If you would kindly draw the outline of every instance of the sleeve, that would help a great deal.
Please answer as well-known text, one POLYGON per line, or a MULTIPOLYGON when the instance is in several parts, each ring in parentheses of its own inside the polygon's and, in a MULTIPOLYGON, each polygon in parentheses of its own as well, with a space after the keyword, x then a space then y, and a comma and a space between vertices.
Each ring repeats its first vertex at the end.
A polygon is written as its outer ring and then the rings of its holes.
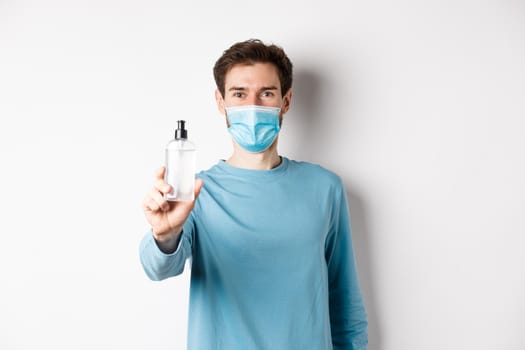
POLYGON ((191 258, 194 238, 195 225, 194 224, 193 214, 190 214, 183 227, 183 231, 177 249, 172 254, 166 254, 160 250, 154 238, 151 230, 147 232, 141 242, 139 252, 141 263, 146 274, 152 281, 159 281, 169 277, 176 276, 182 273, 184 269, 186 259, 191 258))
POLYGON ((335 192, 330 227, 325 246, 325 255, 328 271, 329 295, 329 306, 332 340, 334 350, 363 350, 367 348, 368 342, 368 324, 366 311, 360 288, 352 242, 350 220, 347 199, 342 183, 335 192))

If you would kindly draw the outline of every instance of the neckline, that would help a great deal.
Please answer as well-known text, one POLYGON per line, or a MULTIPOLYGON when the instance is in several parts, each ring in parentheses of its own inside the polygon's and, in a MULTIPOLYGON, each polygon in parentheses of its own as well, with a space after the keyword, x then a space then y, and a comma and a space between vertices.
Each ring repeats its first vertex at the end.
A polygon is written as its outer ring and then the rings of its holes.
POLYGON ((288 166, 289 161, 287 157, 280 156, 281 160, 280 164, 274 168, 267 170, 262 170, 248 169, 236 167, 226 163, 226 161, 222 159, 216 165, 222 170, 230 174, 243 177, 258 178, 271 178, 280 175, 285 172, 288 166))

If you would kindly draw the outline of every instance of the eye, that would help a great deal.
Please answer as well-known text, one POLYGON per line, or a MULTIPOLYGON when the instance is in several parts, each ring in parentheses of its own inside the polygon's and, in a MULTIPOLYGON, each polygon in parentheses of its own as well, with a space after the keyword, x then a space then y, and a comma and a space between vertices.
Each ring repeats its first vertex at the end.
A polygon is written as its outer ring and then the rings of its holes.
POLYGON ((234 97, 238 98, 242 98, 244 95, 244 93, 240 92, 235 92, 231 95, 234 97))
POLYGON ((261 94, 263 98, 264 97, 273 97, 274 95, 275 94, 271 91, 265 91, 261 94))

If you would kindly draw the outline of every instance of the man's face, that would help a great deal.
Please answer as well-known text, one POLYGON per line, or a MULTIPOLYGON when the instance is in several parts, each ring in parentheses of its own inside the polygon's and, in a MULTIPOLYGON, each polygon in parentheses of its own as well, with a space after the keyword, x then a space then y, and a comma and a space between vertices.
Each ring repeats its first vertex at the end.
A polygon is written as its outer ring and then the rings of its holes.
POLYGON ((221 114, 225 114, 225 107, 241 106, 246 105, 257 105, 273 107, 281 107, 281 116, 287 112, 290 106, 291 94, 291 88, 283 97, 282 95, 280 82, 277 69, 272 63, 256 63, 252 65, 236 65, 225 75, 225 94, 223 98, 217 89, 216 94, 217 104, 221 114))

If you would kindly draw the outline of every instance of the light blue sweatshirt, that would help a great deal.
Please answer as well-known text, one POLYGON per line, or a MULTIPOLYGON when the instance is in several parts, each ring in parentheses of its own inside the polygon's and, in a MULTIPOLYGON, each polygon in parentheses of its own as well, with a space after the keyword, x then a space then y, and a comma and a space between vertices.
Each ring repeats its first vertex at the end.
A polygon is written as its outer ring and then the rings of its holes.
POLYGON ((182 273, 186 259, 192 258, 188 338, 188 350, 220 350, 366 349, 368 337, 366 313, 360 289, 353 250, 346 195, 340 177, 319 166, 304 162, 297 162, 283 157, 279 167, 267 171, 240 169, 221 161, 210 169, 197 175, 205 182, 194 208, 185 224, 178 248, 173 254, 166 254, 159 250, 151 232, 147 233, 140 246, 141 261, 147 275, 153 280, 161 280, 182 273))

